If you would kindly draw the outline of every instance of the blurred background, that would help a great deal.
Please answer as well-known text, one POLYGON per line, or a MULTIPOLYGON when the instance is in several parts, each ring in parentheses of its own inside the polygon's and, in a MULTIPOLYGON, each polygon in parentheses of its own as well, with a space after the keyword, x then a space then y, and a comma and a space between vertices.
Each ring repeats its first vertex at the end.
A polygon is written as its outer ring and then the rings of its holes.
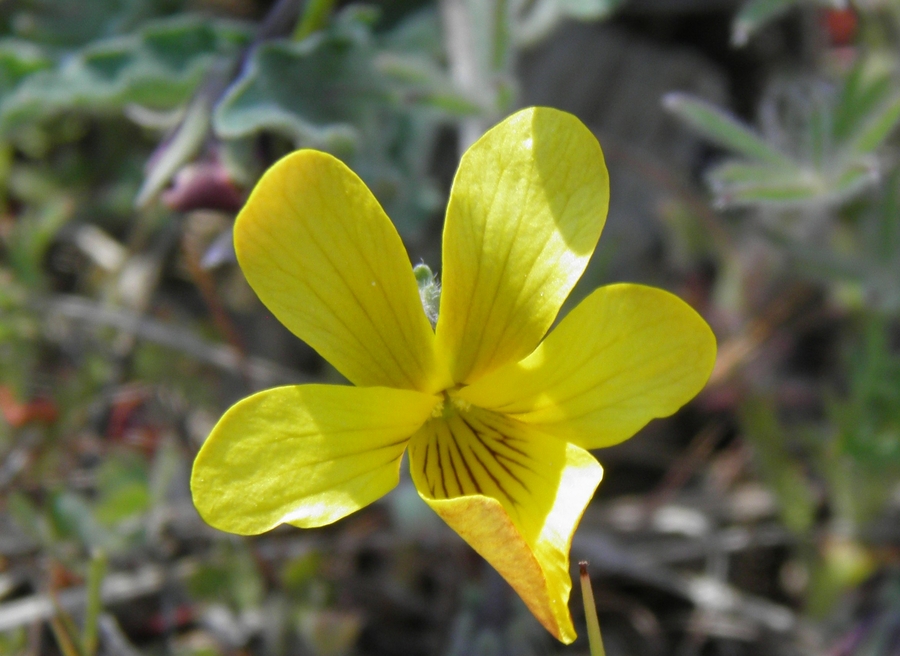
MULTIPOLYGON (((542 103, 573 112, 598 134, 611 172, 612 206, 601 243, 569 306, 601 283, 635 280, 675 291, 706 317, 719 337, 719 361, 706 391, 674 417, 654 422, 630 441, 597 454, 607 474, 575 537, 572 559, 589 559, 608 656, 895 656, 900 654, 900 146, 900 2, 894 0, 385 0, 362 4, 325 0, 0 0, 0 654, 19 656, 515 656, 588 653, 585 640, 564 648, 545 633, 503 581, 421 502, 407 477, 386 499, 328 528, 304 531, 286 527, 250 540, 219 533, 198 519, 187 488, 191 461, 214 422, 232 402, 258 389, 295 382, 341 382, 341 377, 270 315, 248 287, 234 259, 230 232, 235 214, 265 167, 297 147, 318 147, 340 156, 367 182, 396 224, 414 261, 439 269, 442 214, 459 154, 486 129, 518 107, 542 103)), ((581 635, 584 623, 577 587, 571 605, 581 635)))

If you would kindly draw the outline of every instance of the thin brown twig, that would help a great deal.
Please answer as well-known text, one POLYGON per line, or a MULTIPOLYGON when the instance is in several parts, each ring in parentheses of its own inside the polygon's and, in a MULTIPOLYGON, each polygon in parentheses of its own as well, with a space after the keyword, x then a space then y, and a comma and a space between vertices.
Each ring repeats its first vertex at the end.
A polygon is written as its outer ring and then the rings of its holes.
POLYGON ((654 491, 649 494, 644 506, 644 516, 649 517, 660 507, 672 499, 687 482, 700 466, 709 456, 720 441, 725 432, 725 426, 722 422, 718 421, 708 425, 693 437, 685 453, 674 462, 667 472, 664 478, 654 491))
POLYGON ((237 330, 227 313, 220 299, 214 282, 208 270, 204 269, 201 263, 201 249, 195 235, 189 225, 182 237, 182 250, 184 254, 186 266, 210 313, 215 326, 225 339, 234 349, 239 361, 239 367, 245 378, 249 378, 246 368, 246 350, 237 330))

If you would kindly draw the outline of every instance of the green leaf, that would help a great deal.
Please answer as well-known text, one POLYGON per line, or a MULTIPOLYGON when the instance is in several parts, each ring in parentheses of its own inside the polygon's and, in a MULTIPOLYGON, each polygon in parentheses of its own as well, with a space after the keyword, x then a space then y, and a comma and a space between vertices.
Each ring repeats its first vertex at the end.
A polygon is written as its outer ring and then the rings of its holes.
POLYGON ((836 140, 842 141, 859 128, 860 123, 865 121, 869 114, 888 99, 894 87, 891 77, 887 70, 876 70, 878 62, 861 58, 859 63, 852 69, 844 81, 838 96, 834 114, 833 134, 836 140))
POLYGON ((785 13, 802 0, 751 0, 742 6, 734 20, 732 27, 732 44, 739 47, 745 45, 751 35, 767 22, 785 13))
POLYGON ((293 35, 294 40, 298 41, 303 39, 320 29, 325 25, 332 11, 335 0, 309 0, 298 22, 293 35))
POLYGON ((114 551, 122 545, 121 541, 95 518, 91 507, 84 498, 74 492, 63 491, 54 494, 51 503, 51 514, 56 525, 61 532, 78 539, 81 544, 88 548, 114 551))
POLYGON ((82 651, 85 656, 93 656, 97 653, 98 639, 98 627, 99 619, 102 608, 102 596, 101 592, 102 582, 106 573, 107 565, 107 559, 104 551, 98 550, 92 555, 88 570, 87 583, 87 594, 84 625, 81 642, 82 646, 82 651))
POLYGON ((169 108, 179 105, 187 99, 212 63, 219 56, 235 54, 248 37, 247 30, 233 23, 190 17, 179 17, 149 24, 136 34, 95 42, 61 61, 55 68, 40 70, 26 77, 0 101, 0 132, 8 132, 22 123, 72 110, 95 111, 116 111, 130 102, 158 108, 169 108))
POLYGON ((820 177, 814 172, 797 168, 775 167, 767 165, 746 163, 731 160, 710 170, 707 174, 707 181, 716 196, 716 203, 719 207, 766 206, 792 207, 813 201, 827 191, 827 187, 820 177))
POLYGON ((23 79, 39 71, 52 67, 54 62, 52 58, 32 43, 10 39, 0 40, 0 97, 4 97, 23 79))
POLYGON ((716 204, 720 207, 766 206, 786 209, 810 204, 839 205, 851 199, 878 181, 877 172, 864 162, 849 165, 836 173, 834 178, 828 177, 824 173, 800 167, 783 168, 731 160, 710 170, 705 177, 716 198, 716 204))
POLYGON ((15 490, 7 497, 7 509, 15 522, 27 535, 30 539, 35 541, 45 549, 49 549, 56 540, 56 536, 50 523, 38 507, 22 492, 15 490))
POLYGON ((784 167, 793 166, 793 162, 785 155, 771 146, 759 135, 725 111, 697 98, 681 93, 669 93, 663 99, 664 107, 677 116, 705 137, 722 147, 736 152, 749 158, 784 167))
POLYGON ((10 21, 17 36, 32 41, 67 47, 75 47, 113 35, 128 31, 141 22, 158 16, 178 6, 178 0, 78 0, 42 0, 35 2, 7 3, 14 5, 14 13, 10 21))
POLYGON ((378 108, 389 104, 390 98, 385 81, 372 65, 375 52, 369 39, 362 35, 336 32, 318 32, 299 42, 271 42, 260 45, 254 52, 244 75, 235 83, 216 108, 213 117, 214 130, 223 138, 238 138, 265 130, 281 134, 297 144, 330 149, 338 148, 357 137, 356 125, 378 108))
POLYGON ((792 180, 801 181, 804 177, 809 178, 809 173, 798 167, 781 167, 748 162, 744 160, 729 159, 710 170, 707 175, 708 182, 715 189, 733 186, 746 186, 769 185, 792 180))
POLYGON ((468 116, 480 114, 485 110, 474 101, 458 91, 452 82, 439 67, 432 62, 419 56, 388 52, 383 52, 377 56, 374 62, 375 68, 381 73, 400 100, 434 108, 450 116, 468 116))
POLYGON ((148 489, 150 496, 150 504, 152 508, 160 508, 166 504, 172 492, 172 486, 179 476, 189 476, 182 452, 172 440, 167 439, 163 441, 155 453, 149 474, 148 489))
POLYGON ((568 17, 585 21, 602 19, 609 16, 624 3, 624 0, 557 0, 561 13, 568 17))
POLYGON ((864 190, 871 187, 879 182, 878 170, 864 162, 848 166, 829 187, 826 197, 831 204, 839 204, 847 201, 856 196, 864 190))
POLYGON ((861 125, 857 131, 849 136, 847 142, 847 148, 851 154, 861 155, 873 152, 890 136, 900 122, 900 94, 895 94, 894 96, 873 110, 860 121, 861 125))
POLYGON ((432 9, 424 9, 411 15, 387 32, 375 35, 377 45, 380 50, 410 55, 429 60, 436 63, 444 60, 445 54, 442 39, 442 27, 436 11, 432 9))
POLYGON ((446 118, 482 112, 482 108, 457 92, 438 63, 439 49, 417 49, 423 44, 440 43, 440 32, 433 12, 418 13, 385 34, 373 35, 365 17, 346 9, 334 18, 328 27, 299 42, 272 42, 260 45, 251 56, 244 72, 213 111, 213 130, 224 139, 248 138, 262 131, 281 135, 299 147, 316 147, 338 154, 368 184, 402 233, 419 229, 423 220, 431 215, 442 199, 429 178, 428 163, 439 126, 446 118))

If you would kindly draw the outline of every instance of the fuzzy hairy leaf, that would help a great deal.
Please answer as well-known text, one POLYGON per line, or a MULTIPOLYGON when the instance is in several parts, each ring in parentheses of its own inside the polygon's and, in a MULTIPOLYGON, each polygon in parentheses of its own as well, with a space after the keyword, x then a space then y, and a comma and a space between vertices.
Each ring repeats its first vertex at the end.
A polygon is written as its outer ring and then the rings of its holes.
POLYGON ((663 98, 664 107, 706 137, 721 146, 750 158, 781 166, 790 165, 790 159, 767 143, 762 137, 727 112, 695 97, 680 93, 670 93, 663 98))
POLYGON ((260 45, 252 55, 245 73, 233 86, 219 104, 214 114, 214 128, 219 135, 226 138, 238 138, 264 130, 277 132, 299 144, 325 147, 354 136, 353 124, 362 121, 366 114, 388 103, 390 98, 383 78, 372 67, 374 50, 365 35, 319 32, 299 42, 273 42, 260 45))
POLYGON ((25 122, 71 110, 98 111, 112 111, 132 102, 159 108, 175 107, 185 101, 216 57, 234 53, 247 39, 247 31, 237 24, 194 17, 182 17, 148 24, 136 34, 97 41, 63 59, 53 69, 45 68, 23 78, 0 102, 0 132, 6 132, 25 122))

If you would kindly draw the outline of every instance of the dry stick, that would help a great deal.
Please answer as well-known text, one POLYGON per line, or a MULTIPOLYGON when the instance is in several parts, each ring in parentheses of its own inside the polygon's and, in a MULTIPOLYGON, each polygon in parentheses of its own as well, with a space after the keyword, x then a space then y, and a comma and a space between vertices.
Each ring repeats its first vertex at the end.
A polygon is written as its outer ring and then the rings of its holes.
MULTIPOLYGON (((137 317, 130 311, 108 308, 95 301, 74 295, 58 295, 47 298, 32 299, 31 306, 51 318, 61 318, 89 323, 93 325, 132 330, 137 337, 184 353, 202 362, 230 372, 241 373, 241 357, 232 347, 206 341, 185 330, 166 324, 148 316, 137 317)), ((277 384, 308 382, 309 377, 271 361, 254 357, 248 358, 250 374, 256 384, 270 386, 277 384)))
POLYGON ((742 365, 751 360, 760 347, 780 328, 798 316, 798 308, 813 299, 814 293, 807 285, 795 284, 774 300, 756 317, 746 322, 741 333, 727 339, 720 344, 717 360, 707 386, 711 387, 724 382, 742 365))
MULTIPOLYGON (((146 565, 134 572, 113 573, 105 577, 101 587, 101 598, 104 606, 157 593, 165 584, 168 576, 184 579, 194 574, 197 567, 196 561, 185 559, 171 567, 172 573, 156 565, 146 565)), ((47 594, 36 594, 17 600, 0 604, 0 632, 50 619, 58 615, 58 609, 68 612, 84 609, 86 598, 85 587, 77 587, 47 594)))

